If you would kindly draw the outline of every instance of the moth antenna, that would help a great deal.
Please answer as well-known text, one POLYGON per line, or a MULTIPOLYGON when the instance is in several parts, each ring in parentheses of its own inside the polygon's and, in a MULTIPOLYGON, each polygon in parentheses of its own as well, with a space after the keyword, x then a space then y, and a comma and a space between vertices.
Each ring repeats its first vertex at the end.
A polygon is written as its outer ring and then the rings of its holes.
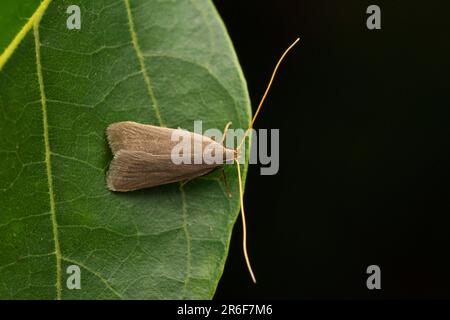
POLYGON ((253 125, 259 113, 262 106, 271 87, 276 74, 280 65, 289 51, 299 42, 300 38, 297 38, 284 52, 278 61, 272 73, 270 80, 262 97, 259 104, 257 109, 253 117, 251 122, 242 139, 236 150, 239 151, 245 139, 248 134, 248 133, 253 127, 253 125))
POLYGON ((227 134, 229 128, 232 124, 232 122, 228 122, 225 127, 224 129, 222 138, 220 143, 222 146, 224 142, 225 142, 227 134))
POLYGON ((242 180, 239 162, 235 159, 238 174, 238 178, 240 195, 240 199, 241 215, 242 219, 243 237, 243 243, 242 241, 244 256, 248 270, 254 283, 256 284, 256 279, 253 271, 251 265, 247 250, 247 231, 245 213, 244 208, 243 191, 242 180))
MULTIPOLYGON (((248 270, 254 283, 256 284, 256 279, 253 271, 251 265, 247 250, 247 231, 245 213, 244 206, 243 191, 243 187, 241 174, 239 160, 235 159, 237 169, 239 186, 240 198, 240 202, 243 232, 243 243, 242 241, 244 256, 248 270)), ((299 42, 300 38, 297 38, 284 52, 278 61, 273 71, 269 82, 259 104, 250 124, 238 146, 236 150, 237 155, 244 142, 247 135, 252 128, 255 121, 270 89, 276 74, 281 63, 284 59, 288 52, 299 42)), ((225 128, 228 129, 228 126, 225 128)))

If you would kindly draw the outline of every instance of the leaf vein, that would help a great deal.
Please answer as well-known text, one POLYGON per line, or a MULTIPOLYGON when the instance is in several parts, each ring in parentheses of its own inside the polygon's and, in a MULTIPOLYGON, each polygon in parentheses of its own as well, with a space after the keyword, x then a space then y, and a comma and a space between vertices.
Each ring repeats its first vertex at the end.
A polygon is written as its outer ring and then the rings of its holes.
POLYGON ((152 102, 155 113, 160 126, 165 126, 161 116, 158 103, 153 90, 151 80, 147 68, 145 64, 144 57, 141 50, 136 32, 130 4, 129 0, 124 0, 126 8, 129 27, 131 37, 134 50, 135 50, 146 85, 148 94, 152 102))
POLYGON ((236 100, 232 95, 228 89, 224 84, 213 71, 209 65, 205 64, 201 64, 198 62, 194 61, 174 55, 165 54, 159 53, 143 53, 143 57, 147 58, 154 57, 171 59, 176 60, 196 66, 201 68, 207 72, 224 90, 232 101, 234 110, 239 121, 239 126, 242 126, 241 116, 238 110, 238 106, 236 100))
POLYGON ((43 129, 45 153, 45 158, 49 197, 52 229, 54 241, 56 265, 56 299, 61 300, 61 255, 56 214, 55 196, 53 186, 53 180, 51 160, 50 140, 49 137, 47 107, 41 61, 39 25, 43 12, 36 20, 33 27, 35 46, 36 60, 37 74, 41 99, 42 114, 43 122, 43 129))
POLYGON ((64 155, 57 153, 53 152, 49 152, 51 153, 51 155, 64 159, 70 160, 87 166, 95 170, 103 172, 103 168, 101 168, 97 167, 90 163, 86 161, 75 157, 64 155))
POLYGON ((80 262, 66 257, 61 257, 61 259, 69 263, 75 264, 81 267, 89 272, 101 280, 105 286, 107 288, 116 295, 116 296, 121 299, 125 299, 124 298, 116 289, 114 289, 110 282, 106 279, 99 273, 80 262))
POLYGON ((39 214, 34 214, 21 217, 17 218, 13 218, 8 221, 4 223, 0 224, 0 229, 3 228, 4 228, 16 222, 19 222, 24 220, 31 219, 39 217, 46 216, 50 215, 50 212, 47 212, 39 214))
POLYGON ((184 282, 183 294, 182 298, 186 297, 186 292, 190 277, 191 277, 191 240, 188 228, 188 224, 187 222, 188 218, 187 214, 186 195, 182 183, 180 183, 179 189, 181 194, 182 206, 183 228, 185 235, 186 239, 187 253, 186 270, 186 274, 184 282))

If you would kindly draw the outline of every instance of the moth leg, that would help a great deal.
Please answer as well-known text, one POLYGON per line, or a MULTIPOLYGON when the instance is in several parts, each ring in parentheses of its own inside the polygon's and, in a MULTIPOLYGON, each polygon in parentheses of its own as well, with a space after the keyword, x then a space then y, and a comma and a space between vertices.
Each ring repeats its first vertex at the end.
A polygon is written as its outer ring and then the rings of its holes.
POLYGON ((193 177, 191 178, 190 178, 180 181, 181 186, 183 187, 184 186, 188 183, 198 177, 193 177))
POLYGON ((221 171, 225 186, 226 190, 227 193, 229 198, 233 197, 232 196, 229 186, 227 181, 225 171, 223 166, 221 170, 221 171))
POLYGON ((225 141, 228 130, 232 123, 233 122, 228 122, 225 127, 224 129, 222 138, 220 144, 222 144, 223 146, 224 141, 225 141))

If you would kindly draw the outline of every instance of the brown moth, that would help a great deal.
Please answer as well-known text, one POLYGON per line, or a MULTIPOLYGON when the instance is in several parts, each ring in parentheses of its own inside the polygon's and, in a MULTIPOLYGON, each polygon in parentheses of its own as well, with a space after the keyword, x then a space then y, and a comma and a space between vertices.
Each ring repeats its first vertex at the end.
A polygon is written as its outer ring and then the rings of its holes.
POLYGON ((253 282, 256 281, 247 252, 246 237, 246 222, 244 208, 242 180, 238 156, 246 137, 252 128, 258 114, 269 91, 279 66, 288 52, 299 41, 298 37, 284 52, 275 67, 266 89, 250 124, 238 146, 235 150, 224 147, 222 143, 226 135, 226 131, 230 123, 225 127, 222 142, 217 142, 208 137, 180 129, 174 129, 138 123, 129 121, 114 123, 107 127, 107 138, 114 157, 111 162, 107 176, 107 186, 111 191, 126 192, 177 182, 181 182, 205 175, 227 163, 236 163, 239 184, 241 212, 243 227, 243 250, 246 263, 253 282), (174 134, 181 136, 190 144, 192 148, 188 148, 191 152, 185 156, 191 160, 186 163, 174 163, 172 156, 178 142, 172 139, 174 134), (207 158, 203 161, 196 163, 195 158, 200 155, 204 160, 205 153, 207 158), (223 161, 207 161, 217 159, 217 155, 223 161), (200 148, 194 148, 195 145, 200 145, 200 148))
POLYGON ((108 188, 113 191, 127 192, 180 181, 189 180, 209 173, 224 163, 233 161, 235 157, 235 151, 224 147, 208 137, 179 129, 174 129, 143 124, 128 121, 111 124, 107 129, 107 137, 114 157, 110 165, 107 181, 108 188), (174 133, 184 137, 186 141, 190 141, 192 151, 196 143, 201 145, 200 151, 202 157, 208 156, 206 150, 211 149, 223 155, 222 162, 204 161, 195 164, 195 152, 188 155, 191 159, 190 163, 177 164, 172 161, 171 154, 179 141, 171 141, 174 133))

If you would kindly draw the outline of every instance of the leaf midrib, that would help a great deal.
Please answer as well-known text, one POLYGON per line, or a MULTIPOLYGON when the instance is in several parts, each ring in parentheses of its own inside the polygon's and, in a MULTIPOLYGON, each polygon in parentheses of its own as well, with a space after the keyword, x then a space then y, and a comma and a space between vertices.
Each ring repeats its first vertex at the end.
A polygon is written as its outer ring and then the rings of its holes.
POLYGON ((41 101, 43 124, 43 130, 45 153, 45 158, 47 178, 49 198, 52 229, 54 241, 54 251, 56 262, 56 299, 61 300, 61 253, 59 240, 58 227, 56 215, 56 210, 53 179, 51 160, 51 154, 49 137, 48 122, 47 106, 44 83, 42 70, 40 46, 40 42, 39 25, 45 10, 42 10, 35 20, 33 27, 33 32, 35 43, 36 65, 41 101))

